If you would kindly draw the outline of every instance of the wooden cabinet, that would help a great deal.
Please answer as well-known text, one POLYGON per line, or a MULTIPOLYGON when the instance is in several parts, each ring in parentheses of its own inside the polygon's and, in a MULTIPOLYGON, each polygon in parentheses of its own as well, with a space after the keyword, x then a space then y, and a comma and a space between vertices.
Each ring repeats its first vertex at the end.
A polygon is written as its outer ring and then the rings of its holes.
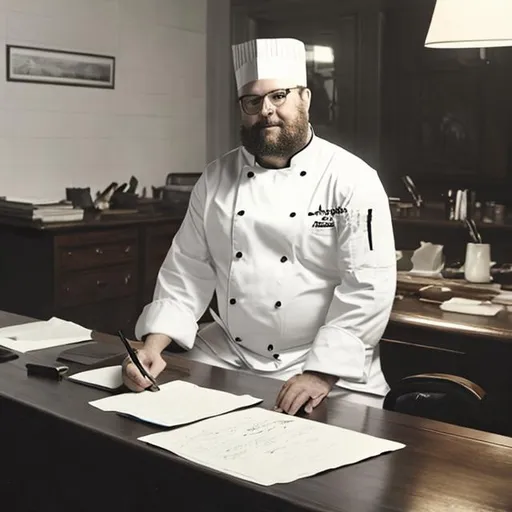
POLYGON ((181 217, 147 217, 120 221, 95 221, 43 227, 12 225, 5 221, 0 224, 0 309, 44 319, 56 316, 80 323, 87 327, 107 332, 115 332, 121 328, 132 336, 135 323, 144 305, 151 301, 158 271, 181 223, 181 217))

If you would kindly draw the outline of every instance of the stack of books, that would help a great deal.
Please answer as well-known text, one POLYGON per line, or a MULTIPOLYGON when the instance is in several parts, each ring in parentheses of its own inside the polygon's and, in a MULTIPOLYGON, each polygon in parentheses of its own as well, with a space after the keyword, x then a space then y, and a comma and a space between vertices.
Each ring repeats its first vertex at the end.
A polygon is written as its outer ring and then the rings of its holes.
POLYGON ((72 204, 66 202, 43 199, 0 197, 0 216, 30 222, 52 223, 69 222, 74 222, 83 220, 84 212, 82 208, 74 208, 72 204))

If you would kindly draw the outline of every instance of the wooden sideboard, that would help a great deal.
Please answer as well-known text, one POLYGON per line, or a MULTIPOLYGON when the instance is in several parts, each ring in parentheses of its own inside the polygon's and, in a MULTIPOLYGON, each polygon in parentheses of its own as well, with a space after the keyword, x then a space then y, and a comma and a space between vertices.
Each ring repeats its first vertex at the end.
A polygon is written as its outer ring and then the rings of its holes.
POLYGON ((22 224, 0 219, 0 308, 19 314, 45 319, 55 316, 80 323, 89 328, 110 333, 123 329, 132 336, 136 320, 145 304, 151 301, 158 270, 183 219, 183 215, 139 214, 111 216, 71 223, 48 225, 22 224))

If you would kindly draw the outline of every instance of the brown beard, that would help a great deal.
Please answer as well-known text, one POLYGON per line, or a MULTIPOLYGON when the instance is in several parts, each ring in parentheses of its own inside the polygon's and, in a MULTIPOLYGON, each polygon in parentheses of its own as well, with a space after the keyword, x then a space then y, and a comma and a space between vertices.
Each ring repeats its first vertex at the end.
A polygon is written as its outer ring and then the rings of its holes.
POLYGON ((301 104, 298 108, 298 116, 293 122, 286 124, 281 121, 277 123, 270 123, 266 121, 262 121, 255 124, 250 127, 241 126, 240 131, 241 141, 243 145, 250 153, 258 158, 265 157, 287 157, 289 158, 301 150, 307 143, 309 131, 309 123, 307 111, 301 104), (265 139, 264 128, 270 126, 280 126, 280 131, 276 140, 270 141, 265 139))

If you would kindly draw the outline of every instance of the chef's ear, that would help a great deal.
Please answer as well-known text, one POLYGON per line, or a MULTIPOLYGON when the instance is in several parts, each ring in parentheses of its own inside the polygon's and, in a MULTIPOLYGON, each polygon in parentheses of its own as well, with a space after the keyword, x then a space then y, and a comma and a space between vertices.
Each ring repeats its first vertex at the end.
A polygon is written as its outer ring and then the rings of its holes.
POLYGON ((307 111, 309 111, 310 106, 311 102, 311 90, 305 87, 300 90, 300 94, 302 101, 303 101, 307 111))

